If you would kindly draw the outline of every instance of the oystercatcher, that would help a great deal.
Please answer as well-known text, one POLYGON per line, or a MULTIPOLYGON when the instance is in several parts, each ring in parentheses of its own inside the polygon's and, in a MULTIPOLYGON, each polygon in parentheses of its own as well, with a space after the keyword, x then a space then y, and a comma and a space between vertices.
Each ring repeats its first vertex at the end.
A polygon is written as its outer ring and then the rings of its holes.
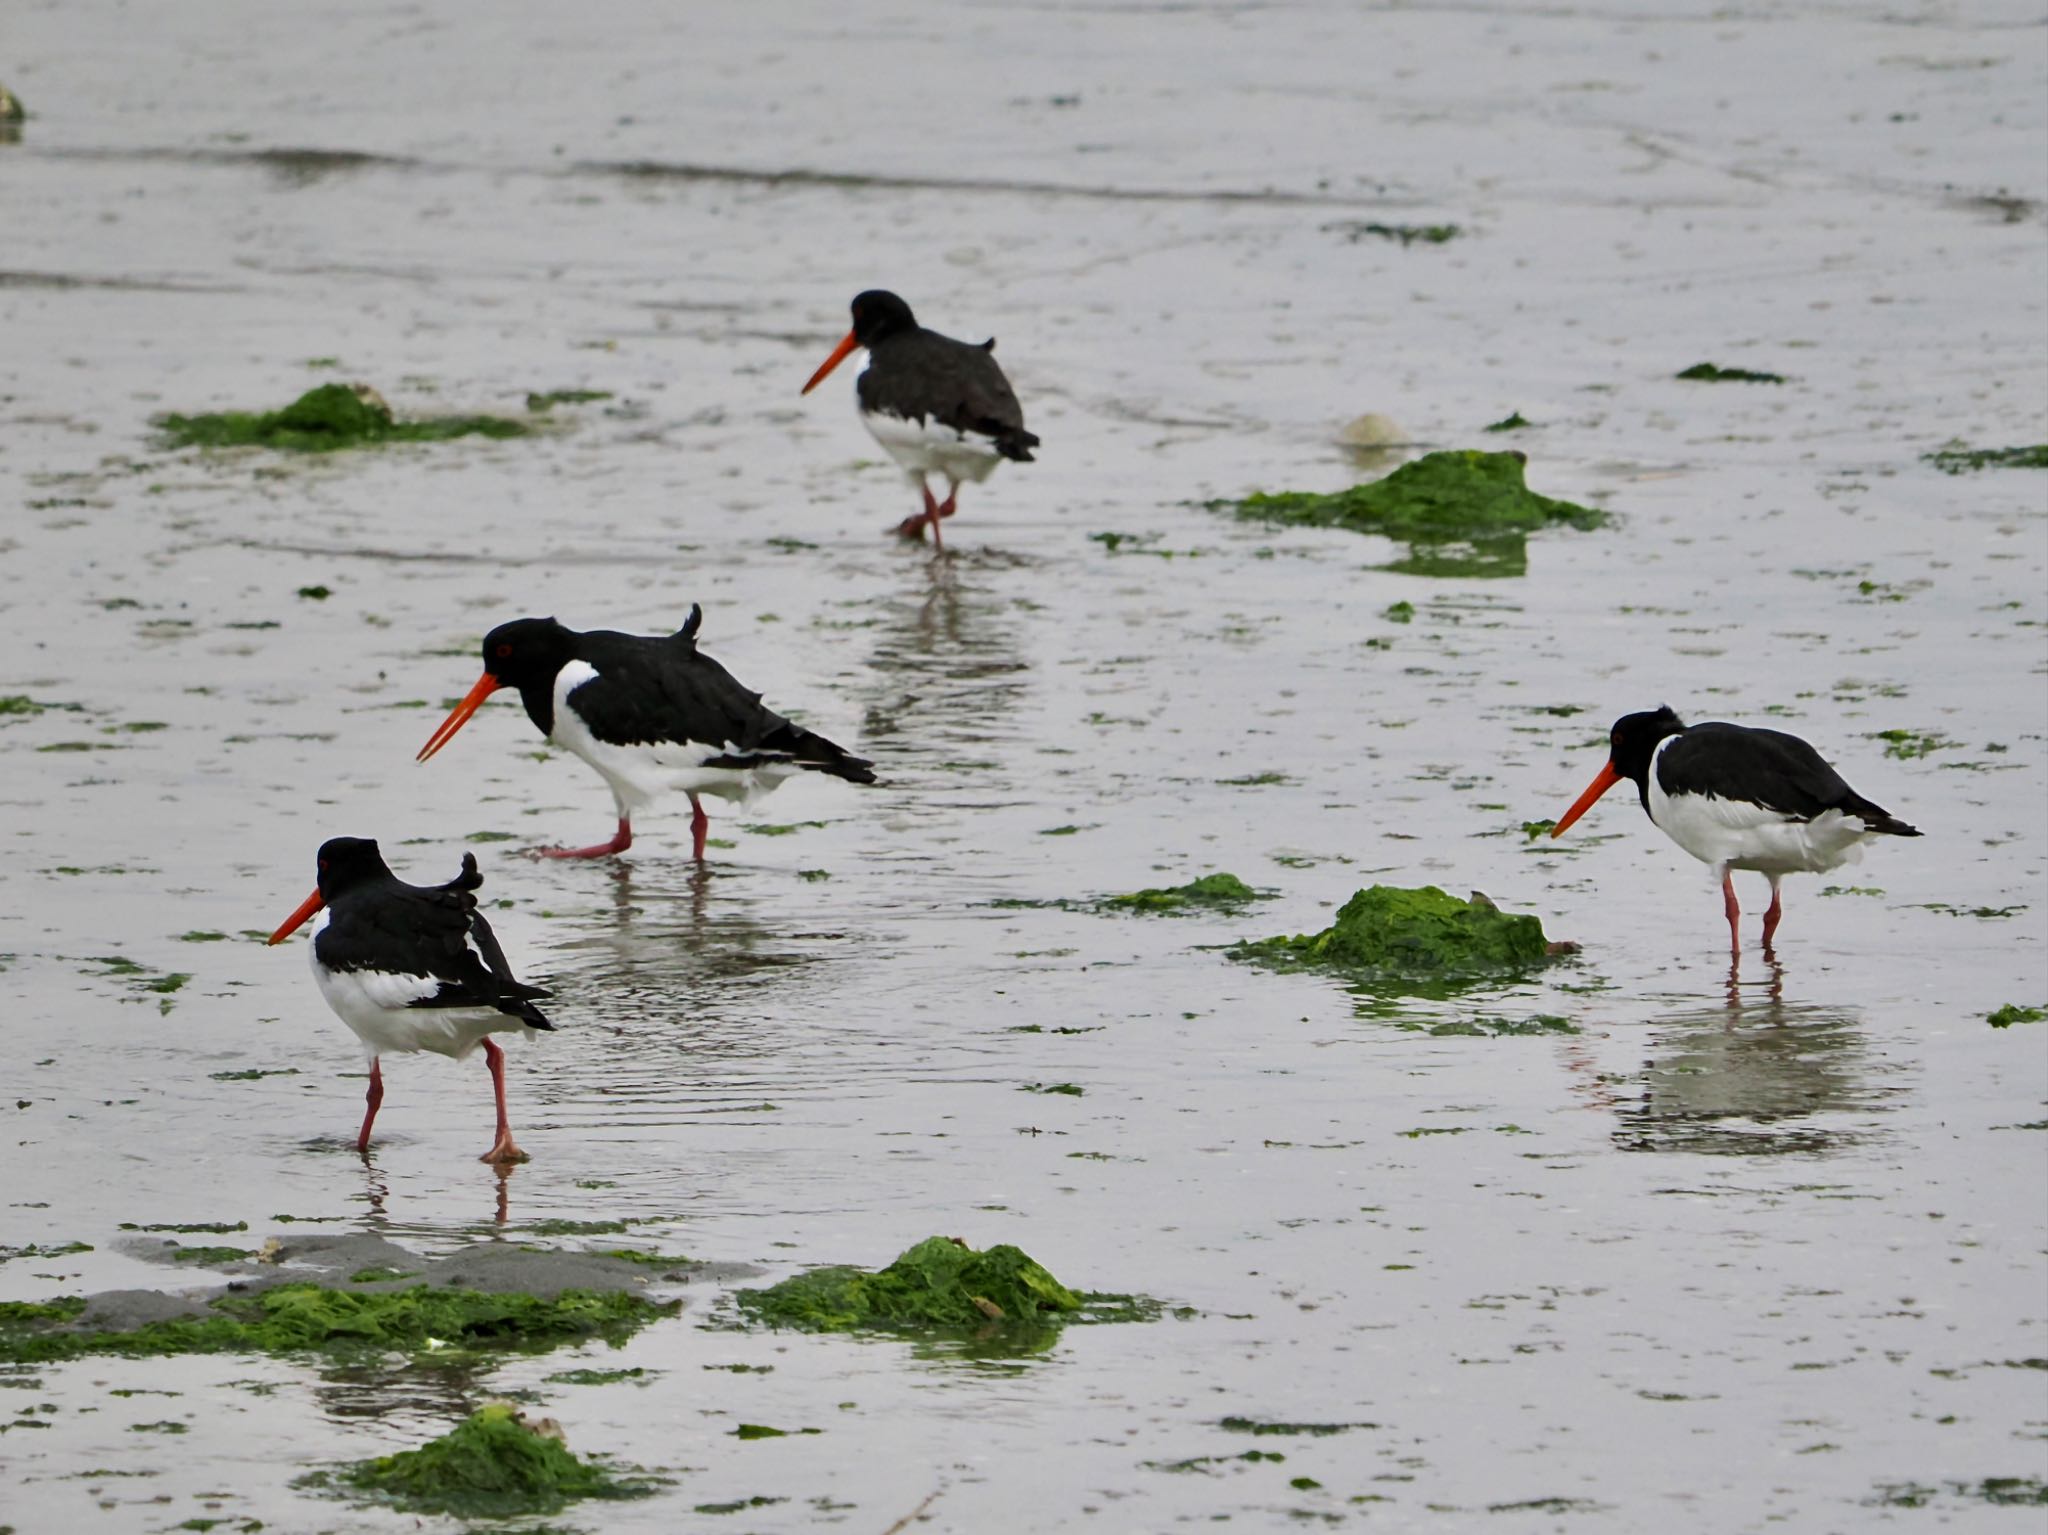
POLYGON ((1739 950, 1739 909, 1731 878, 1734 869, 1765 873, 1773 895, 1762 928, 1767 951, 1781 918, 1780 880, 1790 872, 1823 872, 1860 859, 1863 843, 1875 835, 1918 836, 1922 833, 1856 793, 1808 742, 1786 733, 1719 722, 1686 726, 1668 706, 1621 717, 1610 730, 1610 761, 1551 830, 1552 838, 1562 834, 1619 780, 1633 780, 1650 819, 1685 850, 1714 868, 1721 878, 1732 946, 1739 950))
POLYGON ((495 1144, 480 1160, 503 1165, 527 1159, 513 1140, 506 1107, 502 1050, 488 1035, 554 1029, 534 1003, 553 994, 517 981, 473 894, 483 881, 473 855, 464 853, 461 874, 445 885, 421 887, 402 882, 387 868, 375 840, 343 837, 326 841, 317 852, 317 889, 269 936, 270 945, 281 942, 316 912, 321 914, 310 948, 312 972, 328 1005, 359 1037, 370 1055, 371 1076, 357 1150, 365 1154, 383 1094, 381 1053, 430 1051, 460 1060, 482 1044, 494 1087, 497 1121, 495 1144))
POLYGON ((611 841, 584 848, 539 850, 548 857, 587 858, 622 853, 632 845, 631 816, 668 791, 683 790, 692 806, 693 857, 703 861, 708 821, 699 796, 709 793, 745 803, 801 770, 821 771, 860 784, 875 782, 872 765, 767 708, 719 664, 696 648, 702 608, 694 603, 685 625, 671 636, 637 636, 607 631, 574 632, 551 618, 523 618, 496 627, 483 641, 485 672, 417 754, 420 762, 435 754, 495 690, 516 687, 529 718, 551 741, 585 760, 608 782, 617 805, 618 825, 611 841))
POLYGON ((1029 463, 1040 438, 1025 429, 1020 404, 993 356, 994 339, 975 346, 920 327, 907 304, 892 292, 870 289, 851 300, 853 328, 802 388, 807 395, 857 347, 867 348, 870 362, 857 381, 858 406, 866 429, 920 488, 925 510, 904 520, 895 531, 918 539, 929 526, 935 547, 942 547, 940 520, 954 514, 958 486, 965 481, 983 482, 1003 458, 1029 463), (945 476, 949 492, 942 503, 935 500, 926 479, 932 472, 945 476))

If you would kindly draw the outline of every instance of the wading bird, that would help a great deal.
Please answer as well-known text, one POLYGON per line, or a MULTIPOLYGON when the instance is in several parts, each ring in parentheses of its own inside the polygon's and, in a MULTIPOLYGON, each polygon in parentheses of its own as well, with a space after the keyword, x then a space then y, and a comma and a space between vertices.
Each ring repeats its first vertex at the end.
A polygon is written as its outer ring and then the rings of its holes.
POLYGON ((269 944, 278 944, 312 916, 320 914, 310 947, 312 970, 327 1005, 360 1037, 371 1059, 370 1085, 356 1150, 366 1154, 383 1093, 381 1053, 431 1051, 460 1061, 481 1043, 494 1086, 497 1138, 480 1160, 503 1165, 527 1159, 512 1137, 506 1106, 502 1049, 489 1036, 494 1033, 527 1034, 555 1027, 533 1004, 552 993, 517 981, 473 893, 483 883, 473 855, 464 854, 461 874, 443 886, 418 887, 395 878, 372 839, 335 838, 317 850, 317 889, 270 935, 269 944))
POLYGON ((920 489, 925 509, 900 522, 895 532, 916 539, 929 527, 935 547, 943 547, 940 520, 953 515, 959 484, 984 481, 1003 458, 1029 463, 1040 438, 1025 429, 1020 404, 993 355, 994 339, 975 346, 920 327, 907 304, 894 293, 870 289, 851 300, 852 329, 802 388, 807 395, 857 347, 869 351, 868 365, 856 382, 862 424, 920 489), (946 477, 947 497, 936 502, 927 479, 933 472, 946 477))
POLYGON ((577 632, 550 618, 525 618, 499 625, 483 641, 484 673, 417 754, 421 762, 438 752, 495 690, 509 686, 518 690, 527 715, 543 734, 593 767, 611 787, 618 815, 613 839, 590 847, 541 849, 547 857, 592 858, 623 852, 632 845, 631 817, 668 792, 683 791, 692 806, 693 857, 703 861, 708 822, 700 797, 706 793, 745 803, 800 771, 819 771, 863 785, 875 782, 872 765, 767 708, 695 644, 703 613, 695 604, 683 628, 670 636, 637 636, 607 631, 577 632))
POLYGON ((1768 877, 1772 899, 1764 917, 1763 942, 1769 950, 1782 915, 1779 883, 1788 872, 1823 872, 1860 859, 1863 843, 1877 835, 1918 836, 1922 833, 1861 796, 1804 740, 1782 732, 1711 721, 1687 728, 1669 707, 1622 716, 1611 729, 1609 762, 1551 830, 1552 838, 1561 835, 1611 787, 1625 778, 1634 782, 1649 818, 1683 849, 1712 867, 1721 879, 1732 947, 1739 950, 1739 908, 1731 877, 1735 869, 1758 871, 1768 877))

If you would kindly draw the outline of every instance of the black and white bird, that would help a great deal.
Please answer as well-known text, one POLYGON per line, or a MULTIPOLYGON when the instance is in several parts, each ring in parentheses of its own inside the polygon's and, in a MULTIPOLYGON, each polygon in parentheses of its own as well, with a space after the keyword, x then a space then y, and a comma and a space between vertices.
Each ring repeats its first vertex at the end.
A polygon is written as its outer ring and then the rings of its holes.
POLYGON ((575 632, 551 618, 523 618, 499 625, 482 642, 485 672, 417 754, 421 762, 436 754, 497 688, 515 687, 532 722, 549 740, 591 765, 612 789, 617 811, 616 832, 610 841, 585 848, 542 848, 546 857, 592 858, 625 852, 632 844, 631 817, 671 791, 685 792, 692 807, 693 857, 703 861, 708 822, 700 797, 709 794, 745 803, 802 771, 823 772, 861 785, 875 782, 872 764, 777 714, 696 646, 702 608, 694 604, 685 625, 672 636, 639 636, 607 631, 575 632))
POLYGON ((866 348, 870 361, 856 383, 862 424, 921 490, 925 510, 903 520, 896 532, 919 539, 927 527, 941 548, 940 519, 954 515, 959 484, 984 481, 1004 458, 1029 463, 1040 438, 1025 429, 1020 403, 993 356, 994 338, 975 346, 920 327, 908 305, 892 292, 870 289, 851 300, 853 328, 802 388, 807 395, 856 348, 866 348), (946 477, 948 494, 942 503, 934 498, 927 479, 933 473, 946 477))
POLYGON ((389 870, 374 839, 342 838, 327 840, 317 852, 317 888, 267 940, 279 944, 310 917, 320 914, 309 948, 313 973, 327 1004, 360 1038, 372 1063, 366 1113, 357 1140, 358 1153, 366 1153, 383 1094, 380 1055, 428 1051, 461 1060, 482 1045, 494 1086, 497 1138, 481 1160, 502 1165, 527 1160, 513 1139, 507 1112, 502 1049, 488 1036, 505 1032, 523 1037, 555 1027, 534 1004, 552 993, 517 981, 473 894, 483 881, 473 855, 464 854, 461 874, 445 885, 422 887, 403 883, 389 870))
POLYGON ((1635 782, 1648 817, 1679 846, 1714 869, 1722 884, 1732 947, 1739 949, 1739 908, 1731 879, 1734 869, 1762 872, 1769 880, 1772 900, 1764 918, 1763 939, 1768 951, 1782 915, 1779 883, 1788 872, 1823 872, 1860 859, 1864 844, 1877 835, 1918 836, 1922 833, 1856 793, 1808 742, 1786 733, 1719 722, 1686 726, 1668 706, 1621 717, 1610 730, 1610 761, 1550 831, 1560 836, 1612 786, 1625 779, 1635 782))

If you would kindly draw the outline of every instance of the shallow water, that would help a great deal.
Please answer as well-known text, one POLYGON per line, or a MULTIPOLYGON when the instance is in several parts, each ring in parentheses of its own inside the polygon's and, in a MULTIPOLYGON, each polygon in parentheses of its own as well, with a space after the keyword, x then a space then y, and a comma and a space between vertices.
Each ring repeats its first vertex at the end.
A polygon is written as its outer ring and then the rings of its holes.
POLYGON ((8 1137, 0 1244, 90 1242, 89 1253, 0 1262, 0 1299, 179 1283, 120 1224, 248 1221, 244 1246, 315 1221, 432 1250, 553 1220, 631 1220, 631 1241, 719 1262, 880 1264, 935 1231, 1022 1245, 1073 1286, 1156 1295, 1187 1316, 1072 1331, 1044 1355, 713 1330, 715 1283, 625 1349, 386 1377, 236 1358, 87 1362, 0 1379, 0 1524, 161 1531, 193 1517, 354 1532, 417 1526, 292 1490, 305 1468, 419 1442, 492 1393, 530 1389, 575 1445, 674 1474, 661 1498, 556 1517, 582 1530, 887 1528, 925 1501, 924 1529, 1407 1528, 2016 1528, 1983 1479, 2048 1475, 2042 1151, 2048 1030, 1985 1025, 2000 1004, 2048 1002, 2047 516, 2039 473, 1938 474, 1922 451, 2042 440, 2044 34, 2023 7, 1646 11, 1532 6, 846 10, 739 7, 320 9, 222 5, 166 19, 93 2, 17 6, 0 75, 36 114, 0 156, 0 691, 53 706, 0 719, 8 1137), (497 620, 550 611, 576 627, 671 628, 700 600, 706 649, 807 724, 878 761, 883 784, 800 783, 713 822, 714 864, 690 866, 685 815, 651 818, 615 864, 535 864, 519 848, 606 832, 609 796, 501 697, 429 765, 411 763, 497 620), (533 1163, 494 1178, 481 1067, 397 1059, 369 1165, 351 1153, 364 1068, 291 952, 255 942, 304 895, 321 838, 377 835, 404 876, 440 881, 472 847, 514 963, 558 989, 558 1036, 512 1054, 512 1109, 533 1163), (1716 891, 1617 791, 1562 842, 1524 840, 1599 768, 1609 719, 1657 703, 1797 730, 1926 836, 1789 890, 1778 958, 1729 964, 1716 891), (1206 498, 1349 482, 1337 427, 1371 409, 1429 444, 1525 450, 1532 488, 1612 510, 1612 529, 1532 537, 1524 578, 1439 580, 1384 572, 1393 544, 1230 522, 1206 498), (1044 452, 965 492, 943 561, 880 536, 914 504, 851 417, 849 383, 795 393, 874 282, 955 334, 995 333, 1044 452), (1585 949, 1540 981, 1453 1001, 1375 997, 1227 961, 1231 939, 1310 929, 1373 880, 1482 890, 1585 949), (375 383, 401 412, 521 410, 528 389, 609 389, 523 438, 301 459, 160 452, 152 413, 273 406, 333 377, 375 383), (1242 917, 1155 918, 1032 905, 1171 883, 1217 868, 1275 893, 1242 917), (1415 1025, 1542 1012, 1571 1018, 1572 1036, 1439 1037, 1415 1025), (1788 374, 1783 387, 1678 383, 1699 360, 1788 374), (1361 235, 1370 223, 1461 225, 1443 246, 1361 235), (640 1383, 548 1384, 575 1364, 646 1367, 640 1383), (1355 1425, 1332 1435, 1249 1436, 1225 1420, 1355 1425), (1886 756, 1892 729, 1944 737, 1926 756, 1886 756), (740 1442, 742 1421, 823 1433, 740 1442))

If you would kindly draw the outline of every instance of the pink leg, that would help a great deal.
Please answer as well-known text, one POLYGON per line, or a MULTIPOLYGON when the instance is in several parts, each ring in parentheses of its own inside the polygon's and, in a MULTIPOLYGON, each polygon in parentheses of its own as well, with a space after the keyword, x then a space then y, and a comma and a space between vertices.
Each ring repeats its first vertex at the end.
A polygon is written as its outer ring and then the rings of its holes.
POLYGON ((496 1108, 496 1139, 492 1148, 478 1160, 500 1164, 528 1161, 528 1155, 518 1148, 512 1137, 506 1103, 504 1079, 504 1051, 487 1037, 483 1042, 487 1066, 492 1076, 496 1108))
POLYGON ((692 792, 689 797, 692 809, 691 828, 693 843, 693 859, 701 865, 705 859, 705 851, 708 828, 708 817, 702 806, 698 796, 692 792))
POLYGON ((1723 888, 1725 901, 1725 910, 1731 936, 1731 950, 1740 953, 1739 927, 1740 910, 1732 881, 1732 870, 1724 870, 1723 888))
POLYGON ((937 507, 935 515, 939 518, 952 517, 957 511, 956 505, 958 482, 949 482, 949 491, 946 500, 937 507))
POLYGON ((359 1154, 367 1155, 373 1123, 383 1099, 384 1091, 381 1075, 380 1058, 373 1057, 369 1084, 366 1095, 366 1114, 361 1126, 356 1148, 359 1154))
POLYGON ((621 816, 614 836, 609 842, 578 849, 551 847, 537 850, 541 856, 562 859, 586 859, 612 855, 626 851, 632 844, 632 834, 628 818, 621 816))
POLYGON ((1782 908, 1780 890, 1780 876, 1770 876, 1772 895, 1771 902, 1764 916, 1763 929, 1763 943, 1767 952, 1772 947, 1774 935, 1782 916, 1782 908))

